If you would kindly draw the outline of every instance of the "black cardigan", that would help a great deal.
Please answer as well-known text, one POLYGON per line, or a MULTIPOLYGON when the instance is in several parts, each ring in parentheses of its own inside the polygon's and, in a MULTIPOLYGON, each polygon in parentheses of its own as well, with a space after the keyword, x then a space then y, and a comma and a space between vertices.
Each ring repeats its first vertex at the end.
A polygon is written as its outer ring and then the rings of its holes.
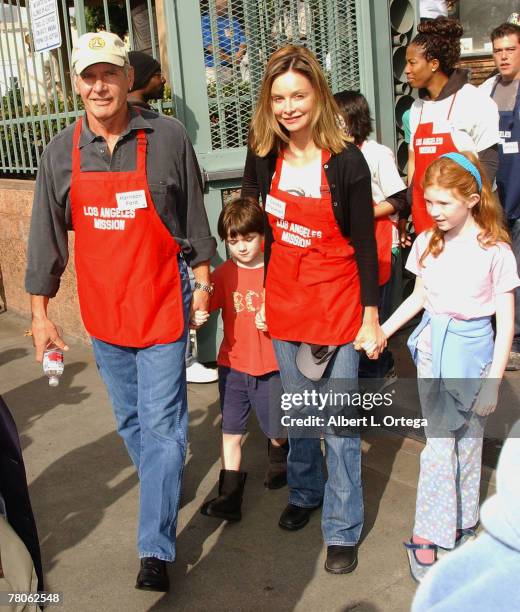
MULTIPOLYGON (((342 152, 332 156, 324 167, 332 197, 333 212, 343 235, 351 240, 354 250, 359 273, 361 289, 361 301, 364 306, 378 306, 379 300, 377 252, 374 232, 374 219, 370 171, 362 154, 356 146, 348 144, 342 152)), ((257 200, 261 197, 263 203, 269 191, 276 164, 276 153, 271 153, 265 157, 259 157, 248 149, 242 184, 241 197, 252 197, 257 200)), ((264 214, 265 240, 265 264, 267 270, 273 237, 266 212, 264 214)))

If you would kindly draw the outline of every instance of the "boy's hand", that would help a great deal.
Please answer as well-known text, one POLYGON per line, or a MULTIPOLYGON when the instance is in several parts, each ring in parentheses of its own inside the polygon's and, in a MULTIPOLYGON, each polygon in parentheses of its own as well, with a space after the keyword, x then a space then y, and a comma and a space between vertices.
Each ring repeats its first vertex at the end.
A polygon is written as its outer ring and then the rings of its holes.
POLYGON ((190 329, 197 329, 206 323, 210 316, 208 312, 203 310, 195 310, 192 314, 190 320, 190 329))
POLYGON ((265 304, 262 304, 260 310, 256 313, 255 318, 255 324, 258 330, 262 331, 263 332, 267 332, 268 330, 265 317, 265 304))

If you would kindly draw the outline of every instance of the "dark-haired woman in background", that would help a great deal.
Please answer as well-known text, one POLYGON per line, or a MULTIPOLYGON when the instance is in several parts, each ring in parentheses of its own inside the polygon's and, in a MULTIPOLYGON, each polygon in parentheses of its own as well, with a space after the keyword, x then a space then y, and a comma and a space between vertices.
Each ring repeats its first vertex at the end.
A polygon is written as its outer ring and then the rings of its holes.
MULTIPOLYGON (((380 323, 383 323, 402 302, 402 280, 399 234, 397 226, 399 216, 407 218, 410 212, 406 197, 406 187, 396 165, 393 152, 387 147, 369 138, 372 128, 372 120, 368 103, 365 97, 357 91, 343 91, 333 94, 344 122, 347 135, 361 151, 368 165, 371 176, 371 188, 374 207, 375 229, 378 256, 380 296, 379 313, 380 323)), ((394 362, 391 352, 386 348, 377 360, 369 359, 364 352, 360 354, 359 377, 364 378, 386 378, 390 381, 395 377, 394 362)))
POLYGON ((409 151, 408 177, 412 177, 413 189, 412 218, 417 234, 433 226, 433 222, 426 210, 422 187, 422 180, 427 166, 442 154, 460 151, 469 151, 477 155, 482 164, 491 183, 495 177, 498 160, 498 111, 495 103, 472 85, 468 83, 468 71, 455 67, 460 58, 460 40, 463 33, 462 27, 456 19, 440 17, 421 23, 418 27, 418 33, 407 48, 405 73, 409 84, 419 90, 419 98, 412 106, 410 116, 411 141, 409 151))

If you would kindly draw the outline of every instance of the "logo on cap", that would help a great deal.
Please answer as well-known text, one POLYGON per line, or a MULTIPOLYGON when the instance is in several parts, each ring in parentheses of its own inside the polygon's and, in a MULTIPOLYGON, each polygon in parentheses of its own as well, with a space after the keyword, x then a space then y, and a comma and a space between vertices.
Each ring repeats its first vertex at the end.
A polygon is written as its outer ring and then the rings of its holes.
POLYGON ((90 40, 88 44, 89 48, 94 49, 100 49, 104 47, 105 45, 105 41, 100 37, 95 37, 90 40))

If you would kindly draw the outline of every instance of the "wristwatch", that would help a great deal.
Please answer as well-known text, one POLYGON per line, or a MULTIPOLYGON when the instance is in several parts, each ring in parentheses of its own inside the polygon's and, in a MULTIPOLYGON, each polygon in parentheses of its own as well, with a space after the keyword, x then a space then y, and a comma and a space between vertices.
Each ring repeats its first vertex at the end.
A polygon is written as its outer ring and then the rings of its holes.
POLYGON ((198 281, 195 281, 194 285, 194 289, 202 290, 203 291, 207 292, 210 296, 213 295, 214 291, 214 286, 211 284, 202 283, 198 281))

